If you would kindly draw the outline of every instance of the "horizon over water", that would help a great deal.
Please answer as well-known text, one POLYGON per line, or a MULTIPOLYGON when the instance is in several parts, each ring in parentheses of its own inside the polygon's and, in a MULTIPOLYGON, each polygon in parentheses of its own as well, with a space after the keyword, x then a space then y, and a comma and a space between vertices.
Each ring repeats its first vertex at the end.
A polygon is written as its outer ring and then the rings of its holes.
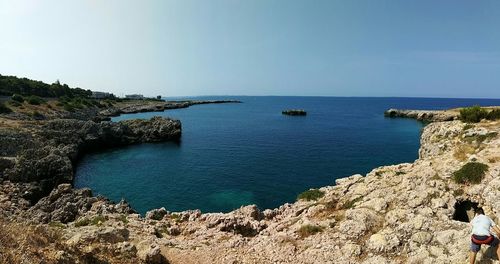
POLYGON ((319 97, 249 96, 209 96, 205 97, 175 97, 175 99, 231 99, 240 100, 244 103, 195 105, 188 108, 146 113, 131 114, 114 117, 112 121, 159 116, 176 118, 182 121, 182 137, 179 144, 171 142, 135 145, 91 153, 83 157, 77 167, 74 184, 76 188, 89 187, 97 194, 101 194, 117 202, 123 197, 142 214, 151 209, 163 207, 170 211, 180 211, 190 209, 200 209, 204 212, 226 212, 247 204, 256 204, 262 209, 273 208, 287 202, 294 202, 298 194, 310 188, 334 185, 336 179, 359 173, 364 174, 379 166, 415 161, 418 156, 420 133, 423 124, 413 119, 393 119, 384 117, 383 112, 390 108, 421 109, 445 109, 476 104, 483 105, 500 105, 500 99, 467 99, 380 97, 319 97), (308 112, 306 117, 283 116, 280 111, 291 108, 303 108, 308 112))

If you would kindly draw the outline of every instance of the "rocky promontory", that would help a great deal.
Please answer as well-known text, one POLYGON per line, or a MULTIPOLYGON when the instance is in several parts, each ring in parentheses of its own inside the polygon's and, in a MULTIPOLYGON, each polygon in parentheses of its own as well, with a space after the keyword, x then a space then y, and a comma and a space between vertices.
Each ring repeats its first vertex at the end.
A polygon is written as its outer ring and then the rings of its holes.
POLYGON ((107 117, 118 116, 122 114, 127 114, 145 112, 159 112, 167 110, 172 109, 186 108, 194 105, 207 104, 237 103, 241 103, 241 101, 235 100, 190 100, 188 101, 142 101, 129 102, 126 104, 119 104, 115 106, 111 107, 99 112, 98 115, 103 117, 107 117))
POLYGON ((459 110, 448 110, 444 111, 434 110, 417 110, 395 109, 390 109, 384 112, 385 117, 398 118, 412 118, 416 119, 420 121, 434 122, 443 121, 449 121, 458 119, 459 115, 459 110))

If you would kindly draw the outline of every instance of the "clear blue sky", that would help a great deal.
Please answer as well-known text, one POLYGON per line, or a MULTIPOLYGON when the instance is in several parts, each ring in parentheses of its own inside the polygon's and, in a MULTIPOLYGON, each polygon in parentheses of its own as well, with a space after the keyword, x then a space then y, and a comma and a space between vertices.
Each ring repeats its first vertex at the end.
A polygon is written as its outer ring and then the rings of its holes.
POLYGON ((153 1, 95 0, 47 1, 0 0, 0 73, 27 77, 50 82, 60 79, 63 83, 88 89, 113 92, 118 95, 136 92, 151 95, 177 96, 186 95, 296 95, 473 97, 500 98, 500 1, 448 1, 320 0, 161 0, 153 1))

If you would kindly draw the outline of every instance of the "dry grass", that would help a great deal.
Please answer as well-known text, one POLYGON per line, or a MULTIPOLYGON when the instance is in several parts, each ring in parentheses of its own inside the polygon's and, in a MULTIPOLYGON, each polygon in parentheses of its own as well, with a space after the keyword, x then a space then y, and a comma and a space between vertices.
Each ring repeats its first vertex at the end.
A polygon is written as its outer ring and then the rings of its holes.
POLYGON ((298 231, 299 236, 302 238, 304 238, 315 234, 323 231, 324 228, 323 227, 314 225, 307 224, 302 226, 301 226, 298 231))
POLYGON ((64 249, 59 242, 60 237, 57 230, 49 228, 37 227, 10 223, 0 220, 0 263, 53 263, 56 261, 54 257, 57 251, 64 249))
POLYGON ((37 226, 18 223, 13 223, 0 218, 0 263, 45 263, 49 264, 54 263, 95 263, 99 264, 106 263, 114 263, 118 264, 133 263, 140 263, 136 256, 121 256, 101 244, 95 244, 95 249, 90 252, 86 251, 91 244, 81 245, 74 247, 70 247, 65 244, 62 238, 63 229, 57 226, 52 228, 48 225, 41 225, 37 226), (64 258, 61 258, 61 252, 64 252, 64 258), (82 246, 81 250, 78 246, 82 246))
POLYGON ((475 153, 476 149, 477 148, 472 145, 466 144, 460 144, 453 154, 454 157, 458 160, 463 161, 467 160, 468 156, 475 153))

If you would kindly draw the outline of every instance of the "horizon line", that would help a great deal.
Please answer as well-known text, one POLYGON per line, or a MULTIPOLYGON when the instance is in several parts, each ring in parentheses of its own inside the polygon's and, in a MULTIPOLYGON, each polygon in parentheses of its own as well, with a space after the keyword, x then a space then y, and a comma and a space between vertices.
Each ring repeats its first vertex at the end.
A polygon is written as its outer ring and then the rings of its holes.
POLYGON ((410 99, 414 98, 425 99, 467 99, 496 100, 500 100, 500 98, 475 97, 435 97, 429 96, 431 97, 423 96, 347 96, 325 95, 185 95, 181 96, 162 96, 162 98, 189 97, 219 97, 217 96, 224 97, 326 97, 349 98, 403 98, 410 99))

